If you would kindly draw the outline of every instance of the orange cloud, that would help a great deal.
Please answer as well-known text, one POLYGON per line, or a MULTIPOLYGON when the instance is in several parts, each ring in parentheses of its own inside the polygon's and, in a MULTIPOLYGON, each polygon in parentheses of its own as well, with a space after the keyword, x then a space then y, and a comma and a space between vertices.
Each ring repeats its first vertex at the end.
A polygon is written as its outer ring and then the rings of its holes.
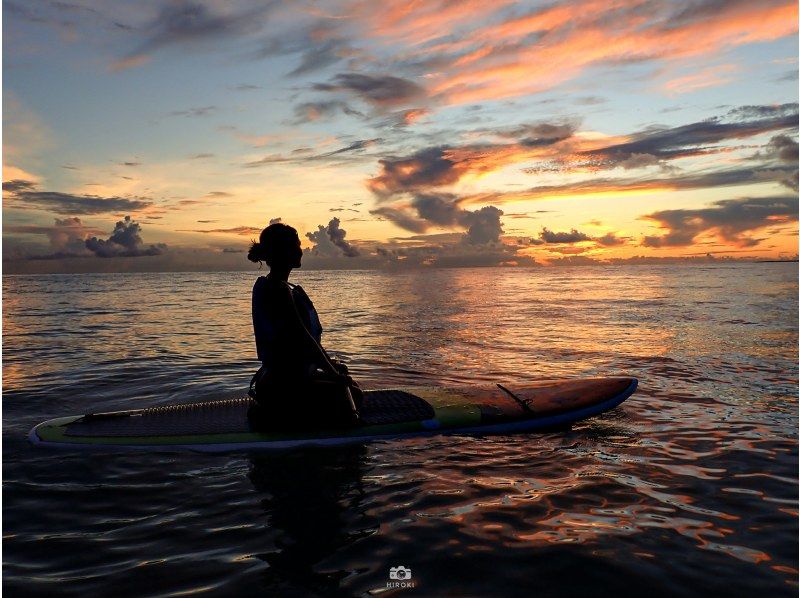
MULTIPOLYGON (((655 60, 672 61, 713 54, 729 47, 774 40, 797 32, 798 9, 796 2, 783 0, 753 3, 737 0, 709 6, 682 7, 668 2, 647 3, 642 0, 590 0, 583 2, 567 2, 497 22, 497 17, 506 3, 469 2, 437 3, 415 2, 390 2, 385 12, 367 17, 371 35, 385 38, 387 44, 403 43, 407 47, 400 59, 415 59, 422 65, 428 65, 429 94, 446 105, 507 98, 543 91, 576 77, 585 69, 594 65, 655 60), (452 33, 453 40, 442 41, 444 31, 452 33)), ((672 89, 685 88, 699 85, 698 80, 675 81, 672 89)))
POLYGON ((534 159, 542 160, 556 156, 563 151, 558 147, 562 140, 557 139, 543 140, 541 145, 527 145, 523 143, 490 144, 453 147, 437 147, 424 149, 405 157, 383 159, 379 161, 381 168, 380 173, 367 181, 368 188, 379 197, 388 197, 399 193, 416 191, 456 184, 466 175, 484 175, 512 164, 534 159))
POLYGON ((722 85, 729 82, 733 79, 732 74, 739 70, 739 66, 732 64, 725 64, 704 69, 698 72, 671 79, 662 85, 662 89, 669 95, 677 95, 685 93, 689 93, 701 89, 722 85))
POLYGON ((354 3, 351 7, 350 15, 369 21, 368 34, 411 44, 421 44, 442 36, 444 31, 450 31, 459 26, 483 22, 509 4, 513 4, 514 0, 496 0, 492 2, 481 0, 462 0, 455 2, 448 0, 431 1, 419 0, 395 0, 381 3, 381 10, 375 10, 374 2, 366 1, 354 3))

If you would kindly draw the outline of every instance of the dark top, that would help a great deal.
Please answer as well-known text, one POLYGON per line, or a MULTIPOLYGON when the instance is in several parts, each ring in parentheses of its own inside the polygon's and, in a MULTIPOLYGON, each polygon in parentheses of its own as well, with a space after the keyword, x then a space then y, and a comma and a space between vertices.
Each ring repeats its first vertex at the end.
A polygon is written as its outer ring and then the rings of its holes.
POLYGON ((314 350, 308 335, 297 325, 297 316, 292 305, 291 298, 303 325, 318 344, 321 340, 322 328, 318 315, 311 301, 300 286, 262 276, 257 279, 253 287, 252 302, 252 315, 258 358, 269 372, 278 373, 282 376, 306 377, 317 368, 318 352, 314 350))

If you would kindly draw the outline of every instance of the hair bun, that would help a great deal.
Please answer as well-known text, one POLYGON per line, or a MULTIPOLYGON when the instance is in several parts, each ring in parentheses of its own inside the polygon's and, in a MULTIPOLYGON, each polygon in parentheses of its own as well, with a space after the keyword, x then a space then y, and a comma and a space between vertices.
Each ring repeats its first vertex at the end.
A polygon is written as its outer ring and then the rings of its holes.
POLYGON ((259 263, 265 260, 264 255, 263 246, 258 242, 253 242, 249 250, 247 255, 247 259, 255 263, 259 263))

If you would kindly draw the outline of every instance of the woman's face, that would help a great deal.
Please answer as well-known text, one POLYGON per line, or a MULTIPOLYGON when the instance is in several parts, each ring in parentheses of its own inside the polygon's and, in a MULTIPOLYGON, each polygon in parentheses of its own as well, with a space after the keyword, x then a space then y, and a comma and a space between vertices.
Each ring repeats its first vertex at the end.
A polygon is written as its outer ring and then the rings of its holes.
POLYGON ((301 261, 303 253, 299 236, 295 236, 296 244, 293 249, 291 253, 290 261, 291 267, 296 268, 301 267, 301 261))

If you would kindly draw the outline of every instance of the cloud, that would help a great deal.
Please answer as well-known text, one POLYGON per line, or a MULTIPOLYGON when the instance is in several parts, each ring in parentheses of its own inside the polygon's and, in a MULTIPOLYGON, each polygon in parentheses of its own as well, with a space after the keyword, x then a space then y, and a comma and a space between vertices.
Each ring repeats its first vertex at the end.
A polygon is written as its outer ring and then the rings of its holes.
POLYGON ((243 84, 238 84, 230 88, 236 91, 254 91, 263 89, 261 86, 252 84, 242 83, 243 84))
POLYGON ((352 35, 344 32, 336 33, 337 21, 329 19, 316 19, 310 23, 304 22, 303 17, 308 15, 293 13, 291 22, 283 22, 280 34, 273 33, 261 43, 260 47, 249 55, 250 58, 258 59, 299 54, 299 64, 288 73, 288 77, 299 77, 317 72, 348 58, 352 59, 360 54, 359 50, 351 45, 350 39, 352 35), (297 22, 300 26, 292 26, 297 22))
POLYGON ((138 223, 132 220, 130 216, 126 216, 123 220, 117 222, 111 236, 106 240, 93 236, 85 240, 85 247, 97 256, 102 258, 152 256, 162 254, 168 247, 162 243, 145 246, 140 235, 141 227, 138 223))
POLYGON ((89 234, 102 234, 102 230, 84 225, 78 217, 69 217, 64 219, 55 219, 53 226, 26 225, 9 225, 4 227, 4 233, 12 234, 44 235, 48 237, 51 254, 44 256, 34 256, 40 259, 87 255, 88 253, 85 247, 85 240, 89 234))
POLYGON ((339 38, 331 38, 323 41, 311 40, 306 49, 301 55, 300 62, 298 66, 289 73, 289 76, 299 76, 309 74, 320 70, 337 63, 344 57, 352 53, 352 49, 348 43, 344 40, 339 38))
POLYGON ((27 191, 35 189, 37 185, 35 182, 27 180, 19 179, 12 180, 3 182, 2 187, 3 191, 7 191, 11 193, 16 193, 22 191, 27 191))
POLYGON ((251 168, 274 164, 289 163, 330 162, 364 161, 364 151, 380 143, 382 138, 355 140, 345 146, 324 153, 314 153, 311 148, 299 148, 292 151, 289 155, 271 154, 257 160, 244 164, 246 168, 251 168))
POLYGON ((506 138, 518 139, 521 144, 528 147, 534 147, 550 145, 556 142, 568 139, 574 135, 577 127, 577 123, 571 123, 567 122, 554 124, 555 123, 528 123, 494 131, 485 131, 485 133, 492 134, 506 138))
POLYGON ((471 245, 483 245, 498 242, 503 231, 500 219, 504 212, 493 206, 485 206, 475 211, 465 210, 459 206, 460 198, 452 193, 417 193, 412 197, 409 208, 414 209, 415 215, 408 208, 385 206, 370 210, 371 214, 385 217, 400 227, 413 232, 425 232, 432 226, 466 229, 461 241, 471 245))
POLYGON ((339 100, 333 100, 329 101, 306 102, 296 105, 294 109, 295 120, 293 124, 301 124, 309 122, 315 122, 329 119, 339 114, 344 114, 349 116, 364 117, 362 113, 350 107, 346 102, 339 100))
POLYGON ((462 223, 466 224, 468 227, 463 240, 470 245, 482 245, 498 242, 503 231, 502 225, 500 221, 503 212, 495 206, 486 206, 474 211, 465 211, 461 218, 462 223))
POLYGON ((661 236, 645 236, 641 244, 648 247, 671 247, 692 245, 699 235, 706 233, 714 233, 723 240, 740 247, 751 247, 758 244, 762 239, 755 239, 746 234, 779 223, 796 222, 798 218, 798 204, 796 196, 772 196, 774 197, 747 198, 717 201, 708 208, 664 210, 642 216, 643 219, 655 222, 668 232, 661 236))
POLYGON ((526 200, 614 193, 620 194, 627 193, 661 192, 747 185, 762 183, 776 183, 788 186, 792 185, 790 177, 794 175, 796 168, 784 166, 773 167, 746 167, 708 172, 687 173, 666 177, 602 178, 557 185, 544 185, 532 187, 523 191, 478 193, 463 198, 464 203, 506 203, 526 200))
POLYGON ((317 231, 306 233, 306 237, 315 244, 310 250, 314 255, 333 256, 343 255, 347 257, 356 257, 360 254, 358 250, 345 240, 346 231, 340 228, 340 220, 334 216, 327 226, 319 225, 317 231))
POLYGON ((584 233, 580 232, 573 228, 570 232, 554 232, 544 227, 540 233, 539 238, 546 243, 558 243, 569 244, 592 240, 589 236, 584 233))
POLYGON ((673 96, 692 92, 710 87, 714 87, 726 84, 733 80, 733 74, 739 71, 740 67, 735 64, 723 64, 706 68, 693 73, 676 77, 665 82, 661 87, 668 95, 673 96))
MULTIPOLYGON (((684 3, 649 2, 645 12, 640 2, 622 3, 588 0, 581 2, 558 2, 528 11, 517 11, 504 20, 489 19, 439 45, 440 53, 436 58, 442 76, 435 80, 430 92, 448 104, 465 103, 507 98, 545 91, 575 78, 590 67, 650 62, 675 62, 701 55, 711 55, 727 48, 784 37, 797 32, 797 3, 784 0, 755 3, 739 0, 720 2, 713 0, 694 3, 695 11, 688 10, 684 3)), ((420 45, 420 52, 424 52, 423 42, 409 33, 420 45)), ((411 26, 415 18, 406 19, 407 26, 411 26)), ((431 51, 424 56, 431 61, 431 51)))
POLYGON ((211 105, 206 106, 196 107, 183 110, 172 111, 166 116, 189 117, 204 117, 212 114, 218 111, 219 107, 211 105))
POLYGON ((106 240, 96 237, 104 232, 100 229, 85 225, 78 217, 56 218, 53 226, 29 225, 12 225, 4 227, 4 232, 8 234, 43 235, 48 237, 50 253, 21 256, 28 259, 45 260, 68 258, 83 258, 92 256, 105 257, 132 257, 161 255, 168 247, 164 244, 158 244, 145 246, 140 235, 142 227, 127 216, 122 220, 117 222, 111 236, 106 240))
MULTIPOLYGON (((556 157, 552 162, 559 165, 561 170, 575 170, 587 168, 594 170, 620 167, 629 169, 661 164, 663 161, 699 155, 720 150, 710 145, 724 141, 742 139, 779 130, 796 129, 798 121, 798 104, 785 104, 780 106, 746 106, 729 112, 727 122, 718 117, 683 125, 671 127, 656 126, 633 134, 624 141, 586 150, 582 150, 556 157)), ((535 167, 528 172, 538 172, 535 167)))
POLYGON ((46 210, 65 215, 84 215, 110 213, 142 210, 153 205, 152 200, 141 198, 104 197, 90 195, 80 195, 51 191, 36 191, 36 185, 29 181, 17 180, 4 182, 3 189, 11 194, 12 201, 8 202, 8 207, 13 207, 19 209, 35 209, 46 210))
POLYGON ((430 223, 425 220, 416 217, 406 210, 387 206, 382 206, 369 211, 371 214, 388 219, 395 224, 400 227, 411 232, 422 233, 429 229, 430 223))
POLYGON ((775 135, 765 147, 764 157, 768 159, 775 159, 787 163, 798 164, 798 142, 786 135, 775 135))
POLYGON ((792 103, 759 105, 747 105, 741 106, 731 109, 728 113, 728 117, 743 119, 752 119, 775 118, 783 116, 790 116, 798 112, 798 102, 790 102, 792 103))
POLYGON ((66 39, 70 41, 77 39, 80 25, 84 22, 90 23, 92 27, 97 27, 98 23, 102 28, 112 30, 129 29, 126 25, 106 16, 97 9, 71 2, 52 0, 51 1, 38 3, 30 7, 31 3, 20 3, 8 1, 3 3, 3 11, 10 22, 19 19, 33 23, 52 27, 56 30, 66 39))
POLYGON ((537 263, 531 256, 518 253, 519 247, 502 243, 490 244, 473 244, 465 242, 464 235, 450 233, 446 234, 422 235, 395 239, 389 243, 376 246, 373 253, 381 260, 383 268, 402 269, 428 267, 437 267, 532 266, 537 263))
POLYGON ((417 122, 426 116, 430 114, 431 110, 424 108, 414 108, 412 109, 404 110, 394 115, 395 117, 394 126, 409 126, 417 122))
POLYGON ((611 232, 603 236, 599 237, 595 237, 593 240, 601 246, 606 247, 611 247, 623 245, 627 242, 624 238, 617 237, 615 233, 611 232))
POLYGON ((187 45, 196 47, 215 40, 236 38, 242 35, 251 34, 260 30, 264 23, 264 18, 277 2, 268 2, 239 12, 223 11, 213 11, 206 4, 192 0, 173 0, 162 5, 159 12, 153 19, 135 30, 145 33, 145 38, 136 49, 124 57, 112 63, 111 68, 116 71, 140 65, 147 61, 152 53, 165 47, 187 45))
POLYGON ((368 181, 367 185, 372 192, 380 197, 389 197, 399 192, 410 191, 456 183, 467 169, 467 164, 459 164, 445 157, 445 148, 437 148, 422 149, 411 156, 403 158, 391 158, 379 160, 381 167, 381 173, 368 181))
MULTIPOLYGON (((262 229, 256 227, 244 226, 238 226, 238 227, 207 229, 177 229, 182 232, 189 232, 211 234, 233 234, 245 236, 259 235, 262 229)), ((205 221, 197 221, 201 223, 205 221)))
POLYGON ((425 96, 424 89, 411 80, 389 75, 370 75, 358 73, 341 73, 333 77, 331 83, 317 83, 312 88, 318 91, 335 92, 344 92, 354 96, 378 109, 382 109, 395 107, 410 103, 425 96))
POLYGON ((380 173, 367 181, 367 187, 379 198, 386 199, 400 193, 423 191, 432 188, 455 184, 468 174, 483 174, 497 170, 510 164, 555 153, 557 144, 573 136, 576 125, 567 123, 537 123, 520 125, 512 128, 479 132, 484 135, 515 139, 512 143, 491 144, 485 143, 456 146, 442 146, 426 148, 404 157, 389 157, 379 160, 380 173))

